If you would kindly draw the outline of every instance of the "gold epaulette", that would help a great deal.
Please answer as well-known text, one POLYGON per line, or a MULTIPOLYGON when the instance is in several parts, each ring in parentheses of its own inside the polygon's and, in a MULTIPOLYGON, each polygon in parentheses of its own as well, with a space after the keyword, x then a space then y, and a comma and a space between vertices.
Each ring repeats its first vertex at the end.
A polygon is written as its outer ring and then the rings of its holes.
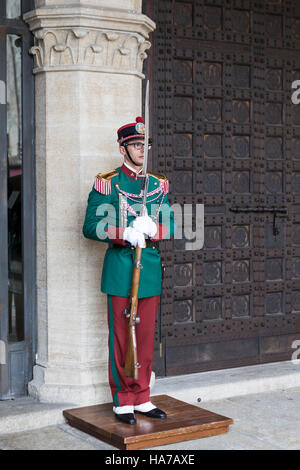
POLYGON ((153 177, 159 180, 160 184, 163 185, 164 189, 164 193, 167 194, 169 191, 169 182, 166 176, 162 174, 148 172, 146 173, 153 177))
POLYGON ((116 170, 111 170, 111 171, 104 173, 99 173, 95 178, 94 188, 100 193, 105 195, 109 195, 112 191, 112 187, 111 180, 114 176, 118 175, 118 171, 116 170))

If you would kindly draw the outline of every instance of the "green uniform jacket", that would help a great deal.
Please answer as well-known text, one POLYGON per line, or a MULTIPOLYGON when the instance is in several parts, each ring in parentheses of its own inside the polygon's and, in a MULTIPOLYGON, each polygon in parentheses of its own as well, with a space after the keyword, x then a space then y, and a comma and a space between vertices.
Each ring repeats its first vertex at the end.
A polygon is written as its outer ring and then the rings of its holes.
MULTIPOLYGON (((101 291, 107 294, 125 297, 130 295, 131 284, 135 251, 130 245, 123 241, 122 230, 127 226, 131 225, 136 216, 140 214, 140 179, 124 165, 106 174, 99 174, 95 179, 95 183, 89 195, 83 230, 84 236, 91 239, 108 243, 109 245, 105 255, 102 273, 101 286, 101 291)), ((147 212, 160 224, 158 232, 154 240, 166 239, 174 235, 175 228, 174 215, 172 211, 166 194, 168 190, 168 180, 162 175, 153 175, 149 173, 149 183, 147 197, 147 212)), ((138 298, 150 297, 161 294, 161 263, 160 254, 157 248, 147 247, 142 250, 141 268, 138 298)))

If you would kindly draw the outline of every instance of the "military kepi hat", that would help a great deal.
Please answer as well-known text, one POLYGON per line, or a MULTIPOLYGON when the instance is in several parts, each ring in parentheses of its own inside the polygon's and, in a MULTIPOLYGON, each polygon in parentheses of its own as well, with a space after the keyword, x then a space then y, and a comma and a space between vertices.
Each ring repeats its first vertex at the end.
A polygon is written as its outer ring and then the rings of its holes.
POLYGON ((122 144, 128 140, 138 138, 144 138, 145 136, 145 126, 144 121, 142 117, 137 117, 135 123, 131 123, 123 126, 119 128, 117 132, 118 136, 118 144, 122 144))

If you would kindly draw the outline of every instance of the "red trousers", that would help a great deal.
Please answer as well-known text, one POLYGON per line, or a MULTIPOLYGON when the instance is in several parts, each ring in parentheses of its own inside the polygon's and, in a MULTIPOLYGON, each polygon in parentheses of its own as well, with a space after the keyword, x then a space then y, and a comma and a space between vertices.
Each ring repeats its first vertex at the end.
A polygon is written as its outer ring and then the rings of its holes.
POLYGON ((149 401, 150 390, 149 386, 151 375, 154 337, 155 321, 160 296, 150 297, 139 299, 137 316, 140 317, 140 323, 136 325, 137 355, 140 366, 139 370, 139 379, 137 381, 124 375, 124 368, 128 344, 128 323, 123 311, 129 304, 129 298, 108 295, 108 307, 109 343, 109 382, 114 404, 115 406, 138 405, 149 401))

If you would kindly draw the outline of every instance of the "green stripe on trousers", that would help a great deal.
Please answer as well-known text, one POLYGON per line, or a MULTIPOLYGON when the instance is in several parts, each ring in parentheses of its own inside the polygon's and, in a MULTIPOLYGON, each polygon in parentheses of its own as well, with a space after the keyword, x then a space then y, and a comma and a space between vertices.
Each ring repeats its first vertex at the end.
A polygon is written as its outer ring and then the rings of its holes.
POLYGON ((120 390, 121 392, 121 386, 118 375, 115 361, 114 344, 114 332, 113 319, 112 296, 108 294, 109 321, 109 344, 111 368, 113 379, 114 382, 117 390, 116 391, 113 396, 113 400, 115 404, 115 406, 119 406, 118 393, 120 390))

